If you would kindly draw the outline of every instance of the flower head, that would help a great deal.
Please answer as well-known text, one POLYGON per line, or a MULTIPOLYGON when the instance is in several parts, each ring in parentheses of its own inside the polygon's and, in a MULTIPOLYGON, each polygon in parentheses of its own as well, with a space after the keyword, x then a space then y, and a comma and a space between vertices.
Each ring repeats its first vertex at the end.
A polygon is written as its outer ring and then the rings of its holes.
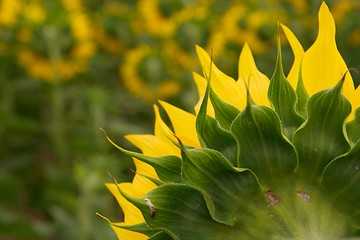
POLYGON ((133 157, 137 169, 132 183, 106 184, 123 208, 125 216, 124 222, 111 224, 119 238, 144 239, 224 239, 225 234, 227 239, 337 239, 350 236, 359 236, 360 216, 360 171, 360 127, 358 99, 358 89, 354 88, 350 74, 336 47, 334 22, 327 6, 324 2, 319 9, 319 35, 312 47, 305 52, 295 36, 286 26, 282 27, 294 53, 295 59, 287 79, 283 71, 281 51, 279 39, 277 61, 274 73, 270 80, 257 69, 249 47, 246 43, 239 57, 239 75, 237 81, 221 72, 212 61, 211 57, 200 47, 195 47, 205 76, 193 74, 201 100, 195 107, 194 115, 165 102, 160 102, 171 122, 172 129, 165 124, 160 115, 158 107, 154 107, 156 119, 154 135, 132 135, 125 137, 141 150, 142 154, 126 150, 109 141, 124 153, 133 157))

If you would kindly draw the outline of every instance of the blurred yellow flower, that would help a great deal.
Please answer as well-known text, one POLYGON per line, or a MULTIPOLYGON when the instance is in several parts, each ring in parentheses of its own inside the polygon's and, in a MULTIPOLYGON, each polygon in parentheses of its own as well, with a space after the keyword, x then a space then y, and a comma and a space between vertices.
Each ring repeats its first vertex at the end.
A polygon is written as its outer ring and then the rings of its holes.
POLYGON ((19 64, 25 67, 30 75, 38 79, 51 82, 56 78, 59 77, 63 80, 68 80, 72 79, 75 75, 87 70, 87 66, 86 62, 81 59, 63 60, 59 60, 53 63, 48 59, 38 55, 33 52, 33 51, 25 49, 19 52, 18 58, 19 64))
POLYGON ((150 47, 144 45, 140 45, 135 49, 128 51, 125 57, 125 61, 120 70, 120 76, 125 88, 133 95, 146 101, 151 102, 157 99, 164 99, 176 95, 180 91, 181 87, 179 83, 172 79, 164 79, 163 76, 165 70, 162 65, 162 59, 159 58, 159 55, 156 56, 150 47))
POLYGON ((175 31, 178 24, 185 21, 190 18, 194 16, 198 17, 202 17, 207 12, 206 7, 209 1, 208 0, 192 1, 178 1, 175 3, 170 1, 152 0, 140 0, 138 3, 138 8, 144 20, 140 23, 143 30, 147 31, 154 35, 165 37, 171 36, 175 31))
POLYGON ((2 0, 0 6, 0 26, 3 25, 9 26, 10 25, 14 25, 18 19, 18 15, 21 9, 23 3, 19 0, 2 0))
POLYGON ((262 53, 270 48, 268 47, 273 44, 273 38, 275 34, 275 24, 269 26, 269 23, 275 22, 279 16, 279 13, 275 14, 273 12, 257 10, 259 11, 251 11, 247 5, 243 4, 238 4, 229 8, 225 14, 220 19, 220 23, 216 25, 213 31, 213 35, 209 45, 214 46, 215 54, 222 52, 225 48, 227 42, 231 42, 240 46, 247 42, 251 45, 252 50, 256 53, 262 53))
MULTIPOLYGON (((105 3, 100 12, 96 17, 96 25, 94 29, 95 34, 94 35, 95 39, 100 47, 104 49, 107 52, 115 55, 119 55, 126 47, 123 40, 117 35, 117 31, 113 29, 114 25, 120 27, 118 22, 119 18, 126 16, 129 12, 129 8, 122 3, 113 1, 105 3), (117 23, 112 24, 113 21, 117 23), (108 22, 111 21, 111 24, 108 22)), ((126 29, 122 30, 128 34, 129 34, 126 29)))
POLYGON ((25 68, 32 77, 45 81, 53 81, 56 77, 65 80, 70 80, 75 76, 86 71, 88 62, 95 53, 96 47, 94 40, 91 21, 89 17, 83 9, 81 0, 68 1, 62 0, 59 11, 64 11, 61 17, 65 19, 59 27, 56 22, 53 26, 53 17, 45 14, 45 10, 37 1, 33 2, 22 9, 22 13, 26 19, 38 23, 36 26, 23 27, 17 36, 24 46, 20 51, 18 55, 18 63, 25 68), (69 29, 68 35, 63 35, 62 29, 69 29), (44 42, 44 45, 39 45, 40 40, 44 42), (37 36, 36 40, 32 39, 37 36), (32 48, 33 44, 36 47, 32 48), (72 39, 70 41, 65 39, 72 39))
POLYGON ((39 2, 40 1, 31 1, 23 6, 24 17, 29 21, 36 23, 40 23, 44 21, 46 17, 46 13, 47 14, 44 9, 39 2))

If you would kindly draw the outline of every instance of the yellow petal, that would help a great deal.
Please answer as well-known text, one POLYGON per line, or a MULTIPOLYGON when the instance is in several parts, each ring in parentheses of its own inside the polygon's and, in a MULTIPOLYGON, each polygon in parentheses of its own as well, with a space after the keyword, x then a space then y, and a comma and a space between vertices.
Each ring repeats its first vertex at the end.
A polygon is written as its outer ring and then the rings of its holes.
MULTIPOLYGON (((335 27, 335 23, 327 5, 323 2, 320 8, 318 16, 319 22, 319 30, 317 38, 313 45, 305 52, 302 64, 302 75, 304 84, 307 92, 311 95, 323 89, 330 88, 336 85, 336 84, 348 70, 346 64, 338 50, 335 39, 335 35, 336 31, 335 27)), ((343 90, 344 95, 349 99, 352 104, 352 112, 349 118, 350 120, 354 117, 354 112, 360 105, 360 91, 354 88, 353 80, 350 74, 346 74, 343 90)))
POLYGON ((294 55, 294 61, 292 66, 287 77, 288 80, 294 89, 296 89, 300 71, 301 62, 304 54, 304 50, 301 44, 296 37, 292 31, 286 26, 282 24, 281 25, 281 26, 289 43, 294 55))
MULTIPOLYGON (((239 58, 238 69, 239 74, 237 83, 242 87, 242 90, 245 86, 245 84, 248 85, 250 93, 252 98, 256 103, 261 105, 270 106, 270 104, 267 97, 267 93, 269 84, 269 80, 267 76, 260 72, 257 68, 252 54, 248 44, 246 42, 242 50, 239 58)), ((245 97, 243 100, 245 101, 245 97)))
POLYGON ((242 86, 236 83, 236 81, 232 78, 220 71, 216 66, 211 60, 211 59, 205 50, 198 46, 196 46, 196 51, 204 73, 205 77, 211 77, 211 85, 215 93, 224 101, 240 109, 244 108, 246 104, 246 90, 245 86, 242 86), (212 70, 210 75, 210 69, 212 70))
MULTIPOLYGON (((139 176, 145 179, 146 181, 144 182, 148 182, 149 181, 148 179, 141 176, 140 175, 143 175, 154 178, 158 178, 156 173, 153 167, 148 164, 141 161, 135 158, 133 158, 135 167, 136 167, 136 173, 139 174, 140 174, 139 176)), ((154 184, 150 181, 151 184, 148 186, 152 186, 150 188, 146 187, 146 189, 150 189, 143 192, 145 193, 152 189, 154 185, 152 185, 154 184)), ((136 175, 135 176, 133 182, 135 179, 135 177, 138 177, 138 175, 136 175)))
POLYGON ((161 101, 159 101, 161 105, 165 110, 169 117, 174 129, 176 136, 186 145, 188 145, 194 147, 200 147, 200 144, 197 135, 195 125, 196 120, 196 116, 183 110, 165 102, 161 101))
MULTIPOLYGON (((305 52, 302 64, 302 74, 304 85, 310 96, 321 90, 335 86, 336 84, 343 76, 348 69, 337 48, 335 40, 335 23, 327 5, 323 2, 320 8, 318 16, 319 24, 319 30, 317 38, 313 45, 305 52)), ((347 74, 343 89, 345 96, 354 91, 354 88, 351 76, 347 74)))
MULTIPOLYGON (((146 177, 145 176, 151 177, 157 179, 158 179, 157 175, 146 174, 146 173, 148 169, 141 169, 135 161, 136 169, 136 173, 133 179, 132 184, 133 189, 139 196, 143 196, 158 186, 153 183, 153 182, 146 177)), ((143 163, 138 160, 135 160, 141 163, 143 163)))
MULTIPOLYGON (((129 240, 133 239, 140 240, 145 240, 149 238, 149 237, 143 234, 127 230, 123 229, 113 226, 111 226, 113 229, 116 235, 119 240, 129 240)), ((123 223, 114 223, 121 226, 122 225, 127 225, 123 223)))
MULTIPOLYGON (((115 197, 121 207, 124 214, 124 222, 114 224, 122 226, 137 224, 144 222, 143 216, 140 210, 131 203, 126 200, 120 193, 118 189, 115 184, 106 184, 106 186, 115 197)), ((111 226, 115 232, 118 238, 122 240, 125 239, 148 239, 148 236, 143 234, 123 229, 113 226, 111 226)), ((127 194, 134 197, 142 197, 143 193, 139 192, 134 188, 134 184, 130 183, 118 183, 119 188, 127 194)))
MULTIPOLYGON (((199 99, 198 103, 195 105, 194 109, 196 114, 198 114, 199 111, 204 97, 207 85, 207 80, 203 77, 200 75, 196 73, 193 73, 193 78, 197 87, 198 91, 199 99)), ((212 105, 210 101, 208 103, 207 110, 207 114, 212 117, 216 116, 212 105)))
POLYGON ((166 152, 162 153, 165 155, 165 154, 170 155, 181 156, 180 150, 177 146, 172 143, 177 141, 176 140, 176 139, 173 135, 173 133, 165 123, 162 119, 159 110, 158 106, 154 105, 155 119, 155 126, 154 133, 155 131, 155 136, 163 140, 164 140, 164 144, 166 144, 166 152))
MULTIPOLYGON (((124 223, 127 224, 135 224, 144 222, 144 219, 142 214, 140 210, 122 196, 118 190, 115 184, 106 184, 106 186, 110 191, 116 199, 121 207, 124 213, 124 223)), ((135 191, 134 191, 132 183, 120 183, 118 185, 120 189, 130 196, 137 197, 142 197, 142 195, 135 191)))
POLYGON ((172 155, 176 154, 177 150, 174 149, 175 147, 169 140, 151 135, 143 134, 145 135, 129 135, 125 136, 126 139, 141 150, 144 155, 157 157, 160 156, 172 155))
MULTIPOLYGON (((158 157, 162 156, 175 155, 179 156, 181 152, 177 148, 169 139, 157 137, 153 135, 128 135, 124 137, 141 150, 144 155, 158 157)), ((140 175, 143 175, 157 179, 158 179, 157 175, 153 167, 148 164, 138 160, 134 158, 134 163, 136 167, 136 173, 138 173, 134 178, 133 183, 139 183, 139 189, 144 189, 144 194, 154 188, 155 186, 151 181, 140 175)))

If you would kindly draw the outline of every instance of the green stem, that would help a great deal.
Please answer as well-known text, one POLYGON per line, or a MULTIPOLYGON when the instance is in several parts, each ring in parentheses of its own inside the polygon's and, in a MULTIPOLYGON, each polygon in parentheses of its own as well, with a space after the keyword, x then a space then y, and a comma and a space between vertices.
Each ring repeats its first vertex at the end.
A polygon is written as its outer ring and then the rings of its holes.
POLYGON ((54 75, 53 76, 51 96, 52 116, 51 114, 50 132, 53 144, 55 154, 58 159, 61 166, 65 168, 68 164, 66 156, 67 156, 67 147, 65 135, 65 129, 64 125, 65 121, 65 110, 63 85, 62 84, 61 77, 56 66, 61 59, 61 53, 60 44, 56 28, 48 26, 49 27, 45 27, 43 32, 46 40, 49 58, 52 64, 53 70, 54 75))
POLYGON ((1 93, 0 110, 5 116, 7 116, 11 117, 13 114, 14 97, 13 90, 9 81, 8 80, 7 76, 6 76, 3 74, 1 74, 0 79, 0 85, 1 93))
POLYGON ((105 114, 106 116, 104 109, 104 97, 105 99, 104 93, 101 89, 94 88, 91 92, 91 102, 90 100, 92 117, 94 139, 96 140, 97 147, 102 150, 107 147, 106 142, 101 138, 99 138, 99 128, 105 126, 105 114))

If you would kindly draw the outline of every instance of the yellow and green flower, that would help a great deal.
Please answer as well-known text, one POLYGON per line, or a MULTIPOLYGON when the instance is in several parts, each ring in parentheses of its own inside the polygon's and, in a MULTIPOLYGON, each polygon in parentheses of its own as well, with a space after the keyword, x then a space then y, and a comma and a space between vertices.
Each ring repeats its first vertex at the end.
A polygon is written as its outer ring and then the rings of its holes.
POLYGON ((294 63, 286 78, 283 71, 280 41, 278 39, 278 54, 275 70, 270 80, 257 69, 249 45, 245 44, 239 58, 238 79, 233 79, 219 70, 205 50, 197 46, 197 52, 203 71, 203 76, 193 73, 198 88, 200 100, 195 109, 195 115, 165 102, 159 101, 171 121, 172 129, 162 120, 158 106, 154 106, 156 120, 154 134, 142 135, 129 135, 125 138, 140 149, 142 153, 128 151, 109 141, 124 153, 134 158, 136 173, 131 183, 116 183, 106 185, 119 203, 124 213, 124 222, 110 224, 119 239, 338 239, 349 237, 359 237, 360 219, 360 90, 355 88, 349 71, 336 46, 334 20, 326 4, 322 3, 319 12, 319 32, 314 44, 306 51, 288 27, 281 25, 294 53, 294 63))

